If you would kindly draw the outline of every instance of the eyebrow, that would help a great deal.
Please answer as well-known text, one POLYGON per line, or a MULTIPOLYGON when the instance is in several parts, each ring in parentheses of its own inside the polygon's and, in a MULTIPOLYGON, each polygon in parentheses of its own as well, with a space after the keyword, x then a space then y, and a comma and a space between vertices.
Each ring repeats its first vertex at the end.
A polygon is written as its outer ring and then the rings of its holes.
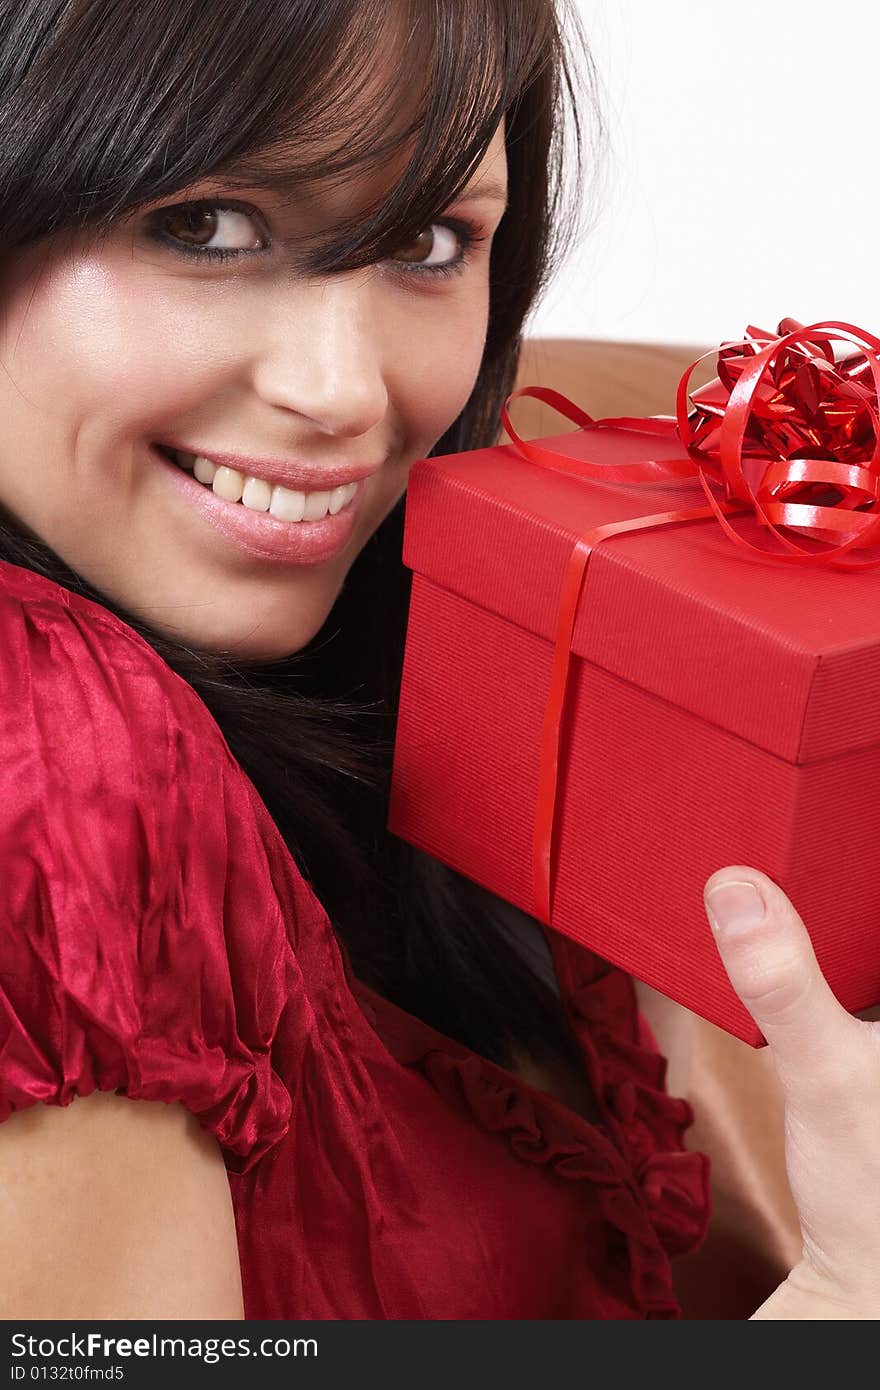
POLYGON ((457 201, 463 201, 473 198, 478 198, 499 202, 506 208, 508 200, 508 187, 505 183, 493 177, 487 177, 468 186, 462 193, 457 201))
MULTIPOLYGON (((246 182, 250 186, 260 188, 267 192, 290 195, 290 184, 277 169, 257 159, 232 162, 222 173, 246 182)), ((453 202, 463 202, 473 199, 499 202, 506 210, 509 194, 507 182, 490 174, 467 185, 453 202)))

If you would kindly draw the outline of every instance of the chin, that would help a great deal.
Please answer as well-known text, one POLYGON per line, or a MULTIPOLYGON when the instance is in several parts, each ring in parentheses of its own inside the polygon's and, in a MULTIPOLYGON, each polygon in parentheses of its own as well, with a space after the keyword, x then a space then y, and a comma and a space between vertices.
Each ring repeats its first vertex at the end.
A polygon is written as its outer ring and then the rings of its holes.
POLYGON ((214 595, 209 601, 187 602, 177 586, 155 593, 155 603, 143 601, 145 582, 132 609, 169 639, 194 650, 222 655, 234 661, 270 663, 289 657, 307 646, 320 630, 333 609, 344 575, 299 572, 293 577, 285 573, 241 576, 187 576, 188 591, 214 595))
POLYGON ((314 634, 309 630, 305 635, 283 634, 263 634, 252 630, 249 634, 237 637, 230 636, 226 642, 213 642, 209 649, 238 661, 260 663, 270 663, 283 660, 301 650, 308 644, 314 634))
POLYGON ((301 624, 292 628, 289 624, 279 628, 267 620, 264 624, 252 617, 237 624, 231 624, 227 613, 226 620, 213 627, 200 627, 198 631, 161 624, 161 631, 171 640, 195 650, 226 656, 235 661, 268 663, 281 660, 304 648, 320 628, 320 623, 301 624))

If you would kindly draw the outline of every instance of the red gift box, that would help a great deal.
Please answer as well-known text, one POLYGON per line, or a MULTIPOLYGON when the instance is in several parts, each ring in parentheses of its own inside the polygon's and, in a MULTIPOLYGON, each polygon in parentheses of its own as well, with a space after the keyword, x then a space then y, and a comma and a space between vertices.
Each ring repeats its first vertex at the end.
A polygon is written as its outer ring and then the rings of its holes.
MULTIPOLYGON (((390 830, 754 1046, 764 1041, 726 979, 705 915, 702 888, 711 872, 734 862, 761 868, 791 897, 810 931, 820 965, 837 997, 853 1012, 880 1002, 880 664, 880 561, 849 568, 837 556, 877 517, 865 507, 865 478, 844 452, 829 466, 827 447, 789 452, 799 465, 783 481, 750 440, 744 407, 737 467, 763 481, 757 513, 728 485, 726 499, 712 501, 705 471, 697 480, 685 417, 600 423, 522 448, 510 444, 417 463, 409 475, 403 560, 414 574, 391 790, 390 830), (763 543, 774 504, 776 518, 813 532, 792 563, 779 564, 763 543), (659 481, 613 482, 561 472, 567 459, 596 473, 634 464, 659 481), (834 508, 816 503, 815 477, 831 478, 840 489, 834 508), (850 537, 830 562, 816 547, 819 534, 850 537), (849 498, 848 521, 828 514, 849 498)), ((705 389, 703 427, 716 429, 714 385, 705 389)), ((747 365, 743 375, 758 393, 767 376, 747 365)))

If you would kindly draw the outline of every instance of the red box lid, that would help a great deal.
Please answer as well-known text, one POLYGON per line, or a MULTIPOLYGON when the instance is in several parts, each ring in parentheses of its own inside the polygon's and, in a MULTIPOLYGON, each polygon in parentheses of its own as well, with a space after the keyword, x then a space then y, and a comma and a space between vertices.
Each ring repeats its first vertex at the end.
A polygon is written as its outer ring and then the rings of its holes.
MULTIPOLYGON (((590 556, 572 642, 575 654, 793 763, 815 762, 880 742, 880 567, 857 574, 829 567, 774 563, 737 548, 713 518, 616 535, 601 542, 590 556)), ((403 563, 463 598, 553 642, 562 583, 574 541, 599 524, 707 503, 699 483, 604 484, 582 479, 526 461, 511 444, 416 462, 409 475, 403 563)), ((599 463, 622 464, 649 458, 681 458, 681 444, 628 429, 604 427, 594 432, 572 431, 545 441, 554 450, 599 463)), ((751 515, 731 521, 741 536, 766 548, 766 532, 751 515)))

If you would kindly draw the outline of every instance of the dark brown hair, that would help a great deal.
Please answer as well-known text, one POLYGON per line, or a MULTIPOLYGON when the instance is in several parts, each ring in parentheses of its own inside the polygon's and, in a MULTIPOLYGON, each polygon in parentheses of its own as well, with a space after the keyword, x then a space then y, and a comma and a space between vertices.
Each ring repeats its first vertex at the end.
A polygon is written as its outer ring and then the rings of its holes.
MULTIPOLYGON (((586 208, 584 134, 578 115, 579 84, 591 89, 594 187, 603 134, 595 70, 575 16, 566 11, 579 51, 574 65, 554 0, 401 0, 381 6, 349 0, 115 0, 0 0, 0 255, 58 233, 103 237, 118 218, 210 175, 246 187, 280 179, 292 199, 317 182, 344 185, 356 171, 382 182, 382 195, 300 248, 302 270, 328 275, 377 262, 412 240, 454 200, 477 166, 505 114, 510 203, 492 245, 489 331, 480 370, 467 406, 431 452, 441 454, 486 446, 497 438, 500 407, 513 385, 524 319, 554 267, 578 237, 578 209, 586 208), (369 91, 370 55, 392 42, 401 53, 379 101, 369 91), (563 171, 571 139, 577 202, 566 213, 563 171), (393 181, 382 175, 411 146, 411 158, 393 181)), ((144 637, 203 698, 326 909, 358 975, 399 1005, 503 1066, 511 1064, 511 1044, 532 1052, 573 1051, 565 1012, 504 937, 498 899, 386 832, 388 785, 409 593, 401 552, 403 499, 360 553, 323 628, 305 649, 273 663, 248 663, 169 640, 79 577, 41 541, 0 509, 0 556, 101 603, 144 637)))

